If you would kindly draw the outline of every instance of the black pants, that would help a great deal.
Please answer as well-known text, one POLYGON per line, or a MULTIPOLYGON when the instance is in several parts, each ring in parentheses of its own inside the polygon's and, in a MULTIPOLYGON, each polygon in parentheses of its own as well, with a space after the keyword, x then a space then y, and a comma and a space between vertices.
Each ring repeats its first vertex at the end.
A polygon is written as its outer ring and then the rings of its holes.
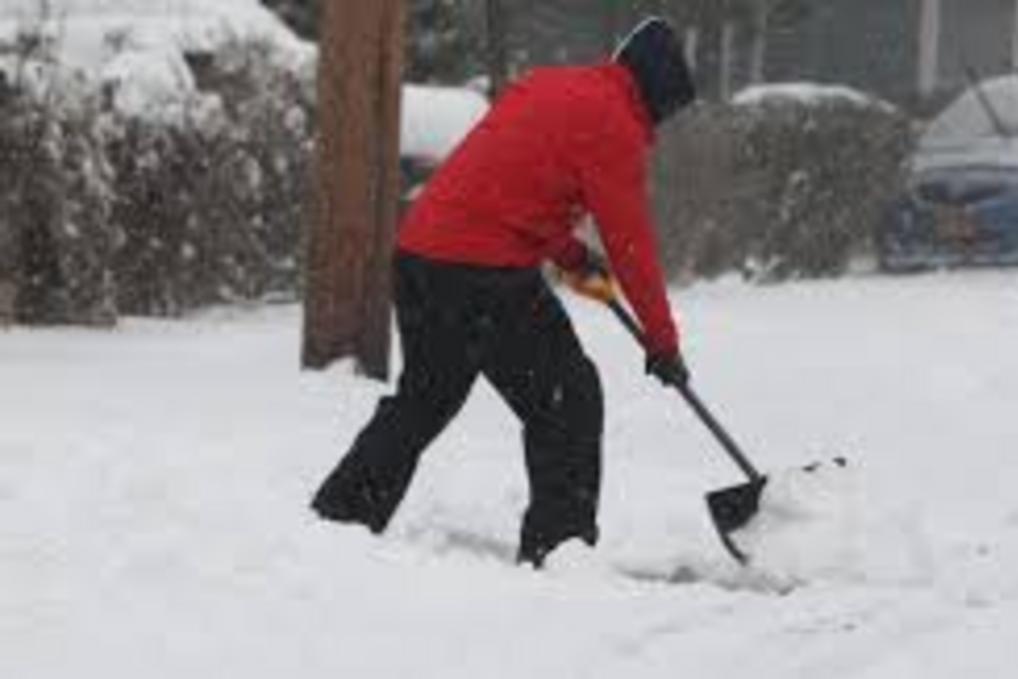
POLYGON ((578 537, 593 545, 597 539, 596 517, 600 487, 603 398, 597 370, 585 354, 560 303, 537 269, 496 269, 439 263, 402 253, 395 260, 395 303, 405 363, 396 395, 381 399, 373 418, 361 432, 345 457, 319 489, 311 505, 325 519, 363 523, 378 534, 384 530, 405 494, 421 454, 461 409, 477 376, 483 373, 522 421, 530 500, 522 525, 518 558, 540 565, 548 551, 567 538, 578 537))

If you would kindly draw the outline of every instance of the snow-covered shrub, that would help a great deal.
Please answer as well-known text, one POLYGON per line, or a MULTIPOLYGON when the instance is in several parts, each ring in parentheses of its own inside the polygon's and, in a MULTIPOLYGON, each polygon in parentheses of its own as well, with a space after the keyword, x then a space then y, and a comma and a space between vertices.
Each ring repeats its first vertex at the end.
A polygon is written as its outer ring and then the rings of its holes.
POLYGON ((222 74, 219 91, 239 144, 245 149, 247 169, 257 181, 252 227, 262 247, 266 265, 259 286, 268 292, 294 291, 299 283, 303 250, 300 240, 310 203, 311 189, 310 185, 314 135, 316 71, 314 61, 309 61, 299 66, 280 60, 277 52, 257 40, 226 45, 217 57, 222 74))
POLYGON ((120 309, 129 313, 175 315, 206 304, 263 298, 268 295, 294 295, 298 283, 300 230, 306 204, 312 118, 305 87, 294 73, 273 63, 269 51, 253 43, 229 45, 216 55, 213 83, 218 105, 209 110, 207 94, 181 125, 144 118, 128 118, 108 150, 117 174, 117 202, 115 220, 125 233, 125 240, 116 257, 120 309))
MULTIPOLYGON (((50 76, 43 80, 51 86, 44 87, 17 79, 0 101, 0 279, 7 278, 6 291, 15 290, 15 316, 23 323, 54 323, 109 324, 115 320, 113 281, 109 260, 119 238, 110 218, 112 201, 110 168, 104 157, 102 117, 99 113, 97 97, 91 97, 75 87, 73 80, 50 76)), ((37 64, 26 63, 20 74, 35 72, 37 64)))
POLYGON ((128 117, 139 117, 151 120, 161 120, 169 124, 182 121, 187 115, 187 107, 195 103, 194 81, 183 56, 178 50, 163 46, 156 48, 135 48, 127 44, 110 49, 116 51, 98 72, 97 76, 112 108, 128 117))
MULTIPOLYGON (((15 304, 17 292, 17 268, 16 247, 17 241, 12 224, 8 220, 7 211, 0 207, 0 327, 13 322, 15 315, 15 304)), ((0 160, 0 187, 6 179, 2 158, 0 160)), ((0 130, 0 158, 3 154, 4 134, 0 130)), ((7 192, 0 188, 0 200, 6 200, 7 192)))
POLYGON ((138 119, 125 121, 111 140, 108 149, 110 161, 116 169, 116 201, 113 217, 124 233, 124 238, 113 259, 118 283, 118 309, 123 313, 149 315, 176 315, 188 308, 217 300, 217 261, 206 256, 201 244, 221 225, 205 225, 197 196, 206 184, 213 158, 211 141, 208 147, 195 131, 138 119))
POLYGON ((772 87, 747 91, 728 106, 709 105, 690 113, 663 141, 660 166, 659 207, 664 217, 662 223, 665 258, 670 272, 713 275, 734 269, 757 281, 779 280, 791 277, 840 275, 854 256, 868 250, 873 229, 890 199, 901 190, 904 161, 911 145, 909 120, 889 105, 844 88, 772 87))
POLYGON ((15 305, 17 280, 19 276, 18 240, 14 225, 12 206, 13 193, 11 189, 13 180, 12 165, 10 161, 12 141, 7 112, 9 104, 7 100, 8 93, 0 86, 0 325, 13 321, 15 305))

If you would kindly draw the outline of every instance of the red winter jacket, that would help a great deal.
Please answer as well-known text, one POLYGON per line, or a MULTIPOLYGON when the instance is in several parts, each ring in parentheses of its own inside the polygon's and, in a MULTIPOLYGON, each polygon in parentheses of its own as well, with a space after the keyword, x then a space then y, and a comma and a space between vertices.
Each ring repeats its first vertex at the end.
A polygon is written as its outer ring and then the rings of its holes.
POLYGON ((571 235, 579 219, 588 211, 594 216, 615 275, 645 329, 651 353, 670 354, 678 349, 678 330, 670 312, 648 202, 647 164, 654 129, 633 79, 626 67, 614 63, 588 67, 558 67, 538 69, 511 87, 436 173, 405 218, 398 237, 398 248, 436 260, 499 267, 532 267, 549 258, 568 270, 583 262, 586 247, 571 235))

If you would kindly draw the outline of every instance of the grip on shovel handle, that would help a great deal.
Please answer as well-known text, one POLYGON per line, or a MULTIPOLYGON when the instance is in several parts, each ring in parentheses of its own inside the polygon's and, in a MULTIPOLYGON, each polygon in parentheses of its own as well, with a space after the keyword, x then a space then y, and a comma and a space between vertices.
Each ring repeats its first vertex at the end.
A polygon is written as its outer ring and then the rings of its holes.
POLYGON ((585 274, 567 271, 559 271, 559 278, 575 292, 580 295, 609 305, 612 300, 618 299, 614 279, 608 274, 585 274))

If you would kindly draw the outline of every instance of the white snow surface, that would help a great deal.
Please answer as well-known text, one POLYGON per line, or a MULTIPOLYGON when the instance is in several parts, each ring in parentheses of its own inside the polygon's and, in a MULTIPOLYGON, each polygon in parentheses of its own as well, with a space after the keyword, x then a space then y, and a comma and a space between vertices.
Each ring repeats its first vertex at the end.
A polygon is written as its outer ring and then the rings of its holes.
MULTIPOLYGON (((724 552, 705 514, 702 493, 742 479, 679 400, 642 375, 640 356, 610 314, 585 301, 567 300, 578 331, 602 371, 607 401, 602 539, 594 566, 535 572, 512 565, 518 521, 526 499, 518 425, 490 388, 480 382, 461 415, 434 445, 390 531, 381 538, 316 520, 306 508, 311 493, 389 388, 355 378, 347 364, 321 374, 298 371, 300 311, 293 307, 213 311, 182 321, 129 320, 113 331, 7 329, 0 336, 0 676, 13 679, 233 677, 638 678, 818 677, 955 679, 1012 677, 1018 613, 1018 421, 1014 416, 1018 395, 1018 272, 994 271, 752 287, 726 281, 673 291, 699 392, 772 480, 779 510, 808 520, 789 534, 769 530, 766 563, 742 571, 724 552), (852 461, 847 472, 824 468, 808 481, 787 471, 837 454, 852 461)), ((582 567, 583 557, 568 553, 562 560, 582 567)))

